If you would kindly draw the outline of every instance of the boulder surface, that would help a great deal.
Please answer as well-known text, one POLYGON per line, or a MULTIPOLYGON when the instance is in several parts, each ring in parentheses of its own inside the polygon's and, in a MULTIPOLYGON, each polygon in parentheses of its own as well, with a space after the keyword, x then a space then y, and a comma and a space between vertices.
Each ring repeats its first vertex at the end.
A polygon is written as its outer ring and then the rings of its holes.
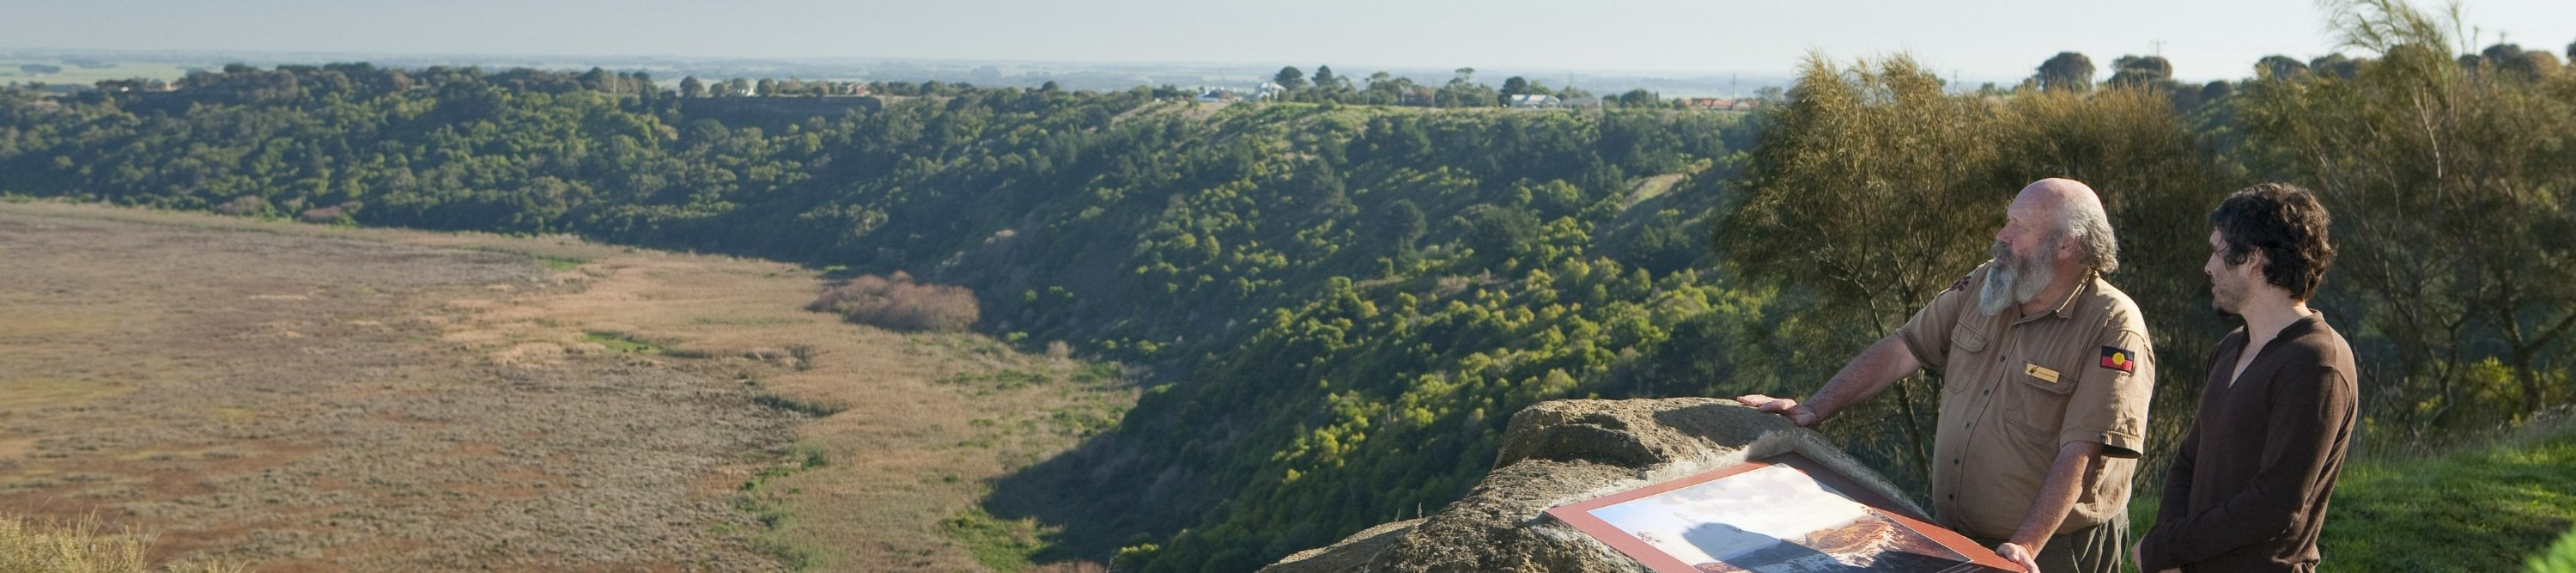
POLYGON ((1547 509, 1784 453, 1798 453, 1891 500, 1909 500, 1896 487, 1815 432, 1728 400, 1708 398, 1565 400, 1537 403, 1513 416, 1491 472, 1463 498, 1421 519, 1394 522, 1367 529, 1332 545, 1297 553, 1260 570, 1264 573, 1366 572, 1371 573, 1538 571, 1555 572, 1648 572, 1647 567, 1543 512, 1547 509))

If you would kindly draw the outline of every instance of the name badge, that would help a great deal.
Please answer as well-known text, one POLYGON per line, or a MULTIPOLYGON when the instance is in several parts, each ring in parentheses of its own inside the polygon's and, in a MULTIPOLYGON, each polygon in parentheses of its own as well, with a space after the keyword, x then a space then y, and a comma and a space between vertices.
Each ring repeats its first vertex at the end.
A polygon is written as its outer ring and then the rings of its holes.
POLYGON ((2031 363, 2025 362, 2025 374, 2035 378, 2040 379, 2053 384, 2059 382, 2059 372, 2031 363))

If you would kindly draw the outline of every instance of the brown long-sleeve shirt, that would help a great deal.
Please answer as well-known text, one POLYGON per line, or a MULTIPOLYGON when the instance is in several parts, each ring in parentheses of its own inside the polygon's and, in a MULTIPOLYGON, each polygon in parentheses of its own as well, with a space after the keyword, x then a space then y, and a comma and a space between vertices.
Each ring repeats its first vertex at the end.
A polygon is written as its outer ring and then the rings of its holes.
POLYGON ((2356 370, 2349 344, 2316 313, 2287 325, 2232 382, 2229 375, 2249 343, 2244 329, 2235 330, 2212 354, 2196 420, 2168 472, 2157 525, 2142 541, 2138 560, 2145 572, 2180 567, 2189 573, 2311 570, 2321 557, 2316 542, 2323 527, 2328 503, 2355 425, 2357 400, 2356 370))

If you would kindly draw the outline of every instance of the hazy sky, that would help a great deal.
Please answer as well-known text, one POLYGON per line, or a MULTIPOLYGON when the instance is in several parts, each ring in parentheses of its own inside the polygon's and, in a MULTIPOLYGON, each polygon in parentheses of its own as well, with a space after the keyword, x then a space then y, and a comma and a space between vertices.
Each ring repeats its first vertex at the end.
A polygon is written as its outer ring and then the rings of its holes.
MULTIPOLYGON (((2120 54, 2163 53, 2184 79, 2244 76, 2255 59, 2274 52, 2309 58, 2332 50, 2318 11, 2308 0, 2189 0, 2115 3, 2054 0, 1996 0, 1983 2, 1624 0, 1529 2, 1446 0, 909 0, 456 0, 392 2, 359 0, 0 0, 0 48, 152 49, 410 54, 502 54, 1243 63, 1251 67, 1330 64, 1349 73, 1387 67, 1443 69, 1464 66, 1578 70, 1786 72, 1811 48, 1841 59, 1907 49, 1934 68, 1971 77, 2021 77, 2055 51, 2084 51, 2102 68, 2120 54)), ((2467 23, 2482 29, 2481 47, 2502 35, 2528 48, 2563 53, 2576 36, 2576 0, 2476 0, 2467 7, 2467 23)))

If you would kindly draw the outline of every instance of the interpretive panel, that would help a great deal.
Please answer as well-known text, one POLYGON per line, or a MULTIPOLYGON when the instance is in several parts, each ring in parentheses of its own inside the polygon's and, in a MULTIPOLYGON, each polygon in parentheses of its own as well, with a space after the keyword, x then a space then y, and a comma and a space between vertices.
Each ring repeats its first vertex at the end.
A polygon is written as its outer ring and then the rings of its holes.
POLYGON ((1547 510, 1548 514, 1577 527, 1658 571, 1674 573, 1719 572, 1792 573, 1864 572, 1923 573, 2021 571, 1986 548, 1896 508, 1894 504, 1797 454, 1786 454, 1547 510))

